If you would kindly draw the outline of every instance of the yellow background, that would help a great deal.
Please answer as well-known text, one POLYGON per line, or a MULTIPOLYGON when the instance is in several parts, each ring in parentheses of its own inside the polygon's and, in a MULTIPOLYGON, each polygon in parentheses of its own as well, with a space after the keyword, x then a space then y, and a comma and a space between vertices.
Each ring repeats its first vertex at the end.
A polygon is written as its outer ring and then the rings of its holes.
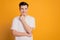
MULTIPOLYGON (((58 0, 23 0, 26 1, 28 4, 29 2, 29 13, 28 11, 29 15, 30 15, 35 17, 36 21, 36 28, 33 32, 34 38, 34 40, 60 40, 60 1, 58 0)), ((11 33, 10 27, 11 27, 12 20, 14 17, 19 15, 20 14, 19 11, 18 6, 19 2, 24 1, 22 0, 0 0, 0 40, 13 40, 13 37, 11 33)))

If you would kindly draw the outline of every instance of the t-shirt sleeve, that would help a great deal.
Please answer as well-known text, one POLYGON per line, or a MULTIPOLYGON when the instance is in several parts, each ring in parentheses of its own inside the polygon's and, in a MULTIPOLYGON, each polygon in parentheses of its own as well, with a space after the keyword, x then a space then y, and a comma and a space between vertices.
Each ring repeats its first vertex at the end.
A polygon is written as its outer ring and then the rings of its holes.
POLYGON ((13 19, 11 27, 11 30, 16 30, 17 32, 18 28, 18 25, 16 20, 14 19, 13 19))
POLYGON ((35 28, 35 18, 32 18, 29 23, 29 25, 31 28, 35 28))

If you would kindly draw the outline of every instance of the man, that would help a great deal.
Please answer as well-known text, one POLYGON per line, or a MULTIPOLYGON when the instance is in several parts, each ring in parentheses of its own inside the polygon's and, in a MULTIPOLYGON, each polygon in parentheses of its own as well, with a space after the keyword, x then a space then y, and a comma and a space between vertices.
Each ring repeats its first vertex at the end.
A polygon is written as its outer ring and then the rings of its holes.
POLYGON ((21 2, 19 5, 19 10, 21 13, 22 14, 18 16, 13 19, 11 30, 12 30, 12 34, 15 36, 15 40, 33 40, 32 29, 36 28, 35 27, 35 21, 34 17, 30 16, 27 14, 28 8, 29 5, 25 2, 21 2))

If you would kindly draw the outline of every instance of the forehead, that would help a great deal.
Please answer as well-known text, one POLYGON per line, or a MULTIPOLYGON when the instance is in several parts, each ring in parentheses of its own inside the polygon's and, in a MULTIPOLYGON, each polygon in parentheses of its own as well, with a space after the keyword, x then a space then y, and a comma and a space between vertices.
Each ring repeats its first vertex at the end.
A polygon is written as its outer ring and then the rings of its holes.
POLYGON ((21 8, 27 8, 27 5, 21 5, 21 8))

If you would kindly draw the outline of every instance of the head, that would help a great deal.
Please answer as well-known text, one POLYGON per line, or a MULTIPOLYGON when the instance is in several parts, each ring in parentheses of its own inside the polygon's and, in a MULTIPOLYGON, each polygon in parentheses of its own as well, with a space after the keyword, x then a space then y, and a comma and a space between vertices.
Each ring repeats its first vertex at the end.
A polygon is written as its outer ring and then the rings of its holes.
POLYGON ((25 2, 20 2, 19 5, 19 9, 22 15, 26 15, 28 11, 28 7, 29 5, 25 2))

